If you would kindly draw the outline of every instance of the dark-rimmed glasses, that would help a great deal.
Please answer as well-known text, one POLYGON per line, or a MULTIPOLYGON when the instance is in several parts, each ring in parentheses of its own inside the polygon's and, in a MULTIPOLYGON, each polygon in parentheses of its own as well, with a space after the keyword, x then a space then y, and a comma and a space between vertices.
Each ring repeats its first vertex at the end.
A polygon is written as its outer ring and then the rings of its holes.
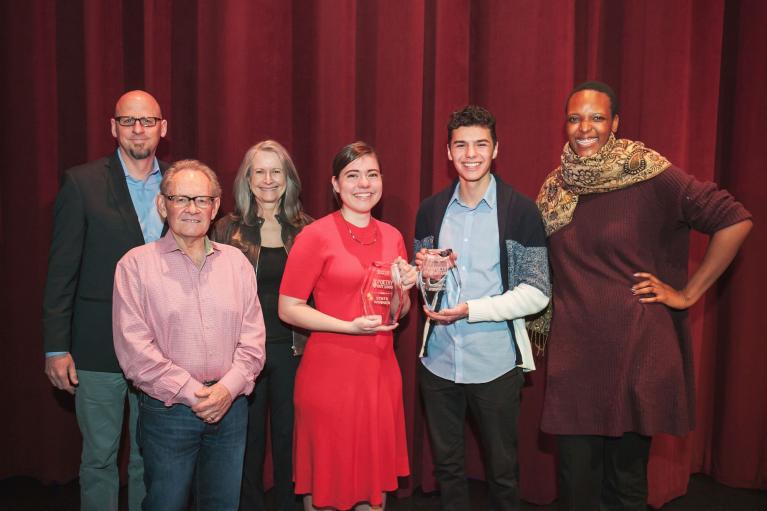
POLYGON ((120 116, 113 117, 117 123, 121 126, 128 127, 133 127, 137 121, 145 128, 150 127, 156 126, 158 122, 162 120, 162 118, 154 117, 142 117, 120 116))
POLYGON ((170 195, 162 194, 176 207, 182 209, 188 207, 192 201, 199 209, 206 209, 211 207, 217 197, 211 196, 199 196, 191 197, 183 195, 170 195))

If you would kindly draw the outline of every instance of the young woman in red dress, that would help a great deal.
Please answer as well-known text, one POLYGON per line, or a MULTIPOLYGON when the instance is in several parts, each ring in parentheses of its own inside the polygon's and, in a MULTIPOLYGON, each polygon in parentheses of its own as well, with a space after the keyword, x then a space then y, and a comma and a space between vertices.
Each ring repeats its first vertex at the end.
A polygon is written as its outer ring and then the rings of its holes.
POLYGON ((398 324, 384 325, 380 316, 365 316, 362 305, 361 290, 367 267, 374 261, 394 262, 398 265, 405 294, 402 315, 408 311, 410 304, 407 292, 416 282, 416 271, 406 260, 405 244, 397 228, 371 217, 371 211, 381 198, 383 185, 381 169, 374 149, 363 142, 355 142, 342 149, 334 158, 332 185, 341 205, 339 210, 312 223, 299 234, 289 256, 280 291, 279 313, 282 320, 312 332, 296 377, 295 390, 294 477, 296 494, 304 494, 305 510, 331 509, 380 510, 385 506, 385 492, 397 489, 397 477, 409 475, 404 421, 401 374, 393 349, 393 331, 398 324), (311 295, 314 300, 314 308, 306 303, 311 295))

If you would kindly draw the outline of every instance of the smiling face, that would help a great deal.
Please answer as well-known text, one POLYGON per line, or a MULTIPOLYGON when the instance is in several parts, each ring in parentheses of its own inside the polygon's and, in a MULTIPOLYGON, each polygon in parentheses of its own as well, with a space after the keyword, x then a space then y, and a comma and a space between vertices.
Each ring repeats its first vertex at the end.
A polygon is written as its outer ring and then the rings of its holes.
POLYGON ((267 205, 273 207, 277 205, 285 192, 287 185, 286 176, 286 172, 277 154, 271 151, 260 150, 255 153, 250 166, 249 185, 251 191, 255 197, 260 209, 267 205))
POLYGON ((382 194, 382 178, 377 157, 372 154, 365 154, 343 167, 339 173, 338 177, 333 176, 332 181, 333 190, 337 193, 342 204, 342 209, 361 215, 368 214, 379 201, 382 194))
POLYGON ((498 144, 493 143, 492 136, 489 128, 481 126, 463 126, 453 130, 450 143, 447 148, 448 158, 452 161, 461 181, 478 182, 489 178, 493 159, 497 158, 498 144))
POLYGON ((580 157, 592 156, 598 152, 607 142, 611 133, 615 133, 618 129, 619 119, 618 115, 612 116, 610 100, 607 94, 593 90, 583 90, 572 95, 568 102, 567 108, 566 131, 571 149, 580 157))
POLYGON ((176 239, 188 246, 204 237, 217 213, 220 203, 220 198, 216 196, 211 207, 201 209, 192 201, 185 207, 179 207, 164 195, 182 195, 189 197, 206 196, 215 196, 214 187, 209 178, 201 171, 184 169, 175 173, 169 183, 165 194, 157 194, 157 205, 160 215, 167 219, 169 229, 176 239))
MULTIPOLYGON (((117 141, 124 158, 139 160, 154 157, 160 139, 166 136, 167 128, 167 121, 163 119, 152 127, 143 127, 139 121, 130 126, 122 126, 111 118, 111 132, 117 141)), ((115 117, 132 117, 136 118, 149 117, 162 118, 161 109, 155 98, 143 91, 132 91, 123 95, 118 101, 115 107, 115 117)))

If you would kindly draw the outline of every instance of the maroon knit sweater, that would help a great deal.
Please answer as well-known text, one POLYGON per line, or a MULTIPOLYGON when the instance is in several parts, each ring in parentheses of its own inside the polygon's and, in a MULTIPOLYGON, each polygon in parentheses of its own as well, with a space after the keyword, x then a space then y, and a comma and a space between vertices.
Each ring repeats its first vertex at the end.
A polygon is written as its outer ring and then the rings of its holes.
POLYGON ((550 237, 550 255, 553 283, 553 320, 548 347, 548 372, 542 423, 542 431, 557 434, 588 434, 618 436, 629 431, 650 435, 660 432, 682 435, 693 429, 695 417, 693 357, 687 311, 675 311, 661 304, 640 304, 629 288, 637 281, 632 275, 639 271, 649 272, 678 290, 684 286, 688 277, 689 232, 691 228, 709 234, 750 217, 749 212, 726 191, 717 189, 713 183, 701 183, 674 166, 651 179, 614 192, 581 195, 572 222, 550 237))

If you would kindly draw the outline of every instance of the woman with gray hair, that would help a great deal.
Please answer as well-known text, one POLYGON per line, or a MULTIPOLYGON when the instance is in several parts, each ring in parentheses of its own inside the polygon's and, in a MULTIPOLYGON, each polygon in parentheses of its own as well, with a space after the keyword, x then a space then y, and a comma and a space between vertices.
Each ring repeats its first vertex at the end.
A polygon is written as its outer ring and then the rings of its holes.
POLYGON ((294 379, 306 336, 280 320, 277 312, 278 294, 288 254, 296 235, 313 219, 303 212, 299 197, 301 189, 300 179, 290 155, 282 145, 272 140, 265 140, 251 147, 245 154, 234 182, 235 211, 220 219, 215 225, 212 235, 213 240, 232 245, 242 250, 253 266, 257 277, 258 296, 262 307, 266 332, 267 361, 249 400, 249 416, 248 433, 243 472, 240 509, 264 509, 263 465, 265 456, 266 424, 266 410, 270 411, 270 427, 274 473, 274 497, 275 509, 286 510, 295 508, 292 478, 293 399, 294 379))

